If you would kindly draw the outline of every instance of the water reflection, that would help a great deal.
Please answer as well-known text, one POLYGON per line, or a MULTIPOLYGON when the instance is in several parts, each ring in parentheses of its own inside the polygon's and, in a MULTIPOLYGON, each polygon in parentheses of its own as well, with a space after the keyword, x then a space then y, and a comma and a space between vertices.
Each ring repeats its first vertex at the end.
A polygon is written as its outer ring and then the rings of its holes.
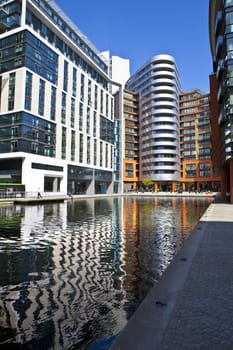
POLYGON ((86 349, 92 344, 91 348, 107 348, 112 336, 117 334, 123 327, 140 302, 170 262, 186 237, 196 224, 199 218, 211 200, 187 199, 129 198, 93 199, 32 206, 0 207, 0 339, 1 349, 10 344, 24 344, 22 349, 86 349))

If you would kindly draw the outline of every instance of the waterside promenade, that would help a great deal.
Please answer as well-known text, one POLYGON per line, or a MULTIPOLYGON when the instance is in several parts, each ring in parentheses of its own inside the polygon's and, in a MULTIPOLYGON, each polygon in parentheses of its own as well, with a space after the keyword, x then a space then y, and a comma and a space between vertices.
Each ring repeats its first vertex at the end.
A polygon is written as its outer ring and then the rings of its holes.
POLYGON ((38 199, 37 193, 31 194, 27 194, 23 197, 16 197, 18 196, 12 197, 0 197, 0 205, 3 204, 35 204, 39 202, 63 201, 74 199, 103 198, 122 196, 149 197, 153 196, 156 197, 161 197, 165 198, 170 197, 192 197, 196 198, 201 197, 206 197, 206 198, 210 197, 212 198, 216 196, 216 192, 185 192, 181 193, 173 192, 126 192, 128 193, 116 194, 115 193, 109 194, 89 194, 91 195, 83 194, 74 195, 70 196, 65 194, 46 194, 42 193, 38 199))
POLYGON ((197 226, 173 261, 169 266, 159 281, 152 289, 113 344, 110 350, 196 350, 228 350, 233 349, 233 205, 226 203, 220 203, 216 200, 207 209, 197 226))

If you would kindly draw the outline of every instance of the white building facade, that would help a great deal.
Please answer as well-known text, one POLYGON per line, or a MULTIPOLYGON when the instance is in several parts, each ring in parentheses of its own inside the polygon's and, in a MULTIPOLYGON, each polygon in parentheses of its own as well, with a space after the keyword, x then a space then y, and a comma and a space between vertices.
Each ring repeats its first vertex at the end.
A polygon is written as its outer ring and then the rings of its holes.
POLYGON ((0 37, 1 41, 0 52, 0 182, 12 184, 25 184, 26 192, 31 193, 41 192, 48 194, 60 193, 65 194, 69 192, 80 194, 112 193, 113 189, 114 123, 114 101, 111 93, 109 65, 96 49, 55 3, 47 0, 23 0, 21 1, 0 1, 0 37))
POLYGON ((155 190, 174 190, 180 178, 180 159, 179 136, 179 94, 181 91, 181 86, 177 67, 173 56, 162 54, 153 57, 138 70, 129 80, 126 86, 129 89, 139 93, 139 100, 140 110, 139 114, 140 136, 140 180, 149 179, 155 182, 155 190))

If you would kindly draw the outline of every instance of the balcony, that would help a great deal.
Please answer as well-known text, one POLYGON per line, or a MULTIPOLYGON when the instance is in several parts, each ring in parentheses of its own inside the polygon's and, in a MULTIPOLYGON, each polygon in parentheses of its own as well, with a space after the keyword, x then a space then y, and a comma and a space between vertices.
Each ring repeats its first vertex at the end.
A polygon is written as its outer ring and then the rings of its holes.
POLYGON ((233 0, 229 0, 225 1, 225 8, 232 6, 233 6, 233 0))
POLYGON ((215 29, 215 35, 217 36, 221 31, 223 24, 223 13, 220 9, 220 12, 219 10, 216 16, 215 25, 214 31, 215 29))
POLYGON ((219 35, 217 38, 216 48, 215 52, 216 56, 216 58, 220 58, 221 56, 223 44, 223 35, 219 35))
POLYGON ((7 23, 7 15, 8 15, 4 9, 0 9, 0 33, 2 33, 7 30, 9 29, 9 25, 7 23))
POLYGON ((220 60, 219 60, 217 68, 216 76, 218 80, 220 80, 222 76, 223 71, 224 73, 225 63, 223 59, 222 59, 220 60))
POLYGON ((223 99, 225 95, 226 89, 225 85, 220 85, 218 92, 217 98, 220 105, 223 101, 223 99))
POLYGON ((218 123, 218 125, 222 126, 224 123, 226 119, 226 114, 222 112, 219 114, 218 123))

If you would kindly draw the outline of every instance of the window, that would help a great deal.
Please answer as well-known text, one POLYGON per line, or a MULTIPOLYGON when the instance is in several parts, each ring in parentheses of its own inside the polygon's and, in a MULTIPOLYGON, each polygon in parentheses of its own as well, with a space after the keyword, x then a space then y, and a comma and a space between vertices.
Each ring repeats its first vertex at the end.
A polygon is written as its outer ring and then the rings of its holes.
POLYGON ((97 141, 98 140, 94 139, 94 165, 97 165, 97 141))
POLYGON ((92 106, 92 83, 90 79, 88 81, 88 105, 91 106, 92 106))
POLYGON ((101 140, 100 145, 100 165, 102 168, 103 164, 103 143, 101 140))
POLYGON ((56 112, 56 94, 57 92, 55 87, 53 86, 51 86, 51 97, 50 112, 50 116, 51 120, 55 120, 56 112))
POLYGON ((133 173, 133 164, 131 163, 126 163, 126 172, 125 176, 131 178, 132 178, 134 174, 133 173))
POLYGON ((63 80, 63 90, 67 92, 68 84, 68 62, 66 61, 64 61, 64 65, 63 80))
POLYGON ((80 93, 80 100, 83 101, 84 101, 84 95, 85 87, 84 82, 85 84, 85 78, 84 74, 81 74, 81 78, 80 93))
POLYGON ((80 101, 79 108, 79 130, 82 131, 83 129, 83 105, 80 101))
POLYGON ((90 164, 91 162, 91 140, 89 136, 87 136, 87 164, 90 164))
POLYGON ((101 90, 100 99, 100 113, 103 113, 103 90, 101 90))
POLYGON ((73 74, 72 89, 72 94, 75 98, 76 97, 77 87, 77 70, 74 66, 73 69, 73 74))
POLYGON ((86 122, 86 133, 89 134, 90 134, 90 128, 91 120, 90 109, 91 108, 87 107, 86 122))
POLYGON ((14 109, 15 95, 15 73, 10 73, 9 78, 9 82, 8 99, 8 109, 9 111, 14 109))
POLYGON ((41 79, 40 80, 39 89, 39 93, 38 110, 38 114, 42 116, 44 115, 44 111, 45 95, 45 81, 41 79))
POLYGON ((61 121, 64 125, 66 122, 66 95, 63 91, 62 93, 62 99, 61 114, 61 121))
POLYGON ((95 90, 94 95, 95 93, 94 102, 94 107, 97 111, 98 107, 98 87, 99 86, 95 85, 95 89, 94 92, 95 90))
POLYGON ((75 161, 75 132, 73 129, 71 132, 71 161, 75 161))
POLYGON ((83 161, 83 134, 80 134, 79 139, 79 162, 82 163, 83 161))
POLYGON ((72 96, 71 100, 71 104, 70 119, 70 125, 73 129, 74 128, 75 122, 75 100, 72 96))
POLYGON ((28 70, 26 73, 26 77, 25 94, 25 109, 30 111, 31 109, 32 90, 32 72, 31 74, 28 70))
POLYGON ((93 136, 96 137, 97 127, 97 115, 96 111, 94 111, 93 122, 93 136))
POLYGON ((200 177, 208 177, 212 174, 210 174, 211 167, 209 163, 201 163, 200 166, 200 177))
POLYGON ((62 155, 62 159, 66 159, 66 128, 64 127, 62 127, 62 146, 61 144, 62 148, 61 151, 62 155))

